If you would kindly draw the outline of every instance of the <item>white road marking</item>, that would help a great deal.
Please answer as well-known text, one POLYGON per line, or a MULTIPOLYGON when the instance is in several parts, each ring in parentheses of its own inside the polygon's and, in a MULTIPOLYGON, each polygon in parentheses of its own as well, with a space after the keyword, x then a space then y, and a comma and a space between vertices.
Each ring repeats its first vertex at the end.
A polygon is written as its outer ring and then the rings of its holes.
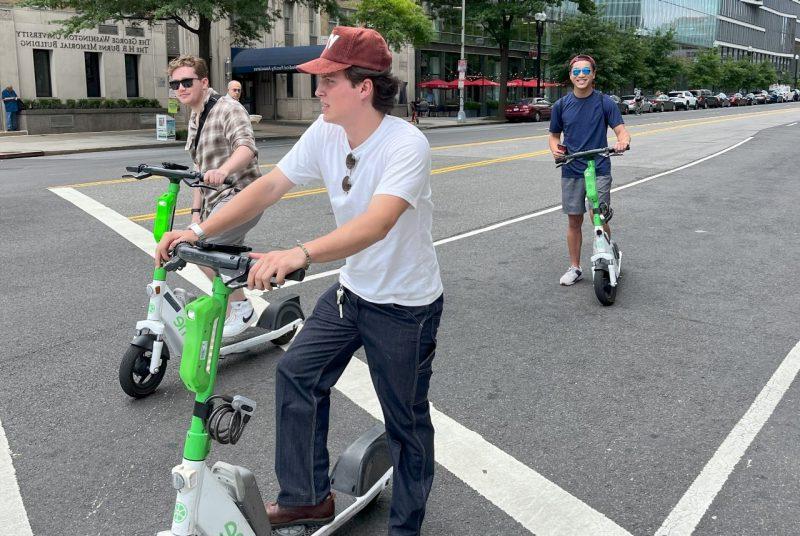
MULTIPOLYGON (((606 517, 464 426, 432 408, 432 415, 437 434, 436 460, 456 476, 488 499, 531 532, 551 536, 586 534, 610 536, 631 536, 628 532, 606 517)), ((85 211, 153 257, 155 245, 152 234, 142 227, 75 189, 69 188, 50 188, 52 192, 85 211)), ((355 403, 378 419, 383 419, 366 365, 354 358, 335 387, 355 403)), ((195 266, 189 266, 176 273, 207 293, 210 288, 209 280, 195 266)), ((262 310, 267 303, 255 296, 254 308, 262 310)))
POLYGON ((33 534, 21 496, 12 461, 10 448, 1 421, 0 423, 0 526, 3 530, 3 534, 13 534, 17 536, 33 536, 33 534))
MULTIPOLYGON (((461 480, 504 511, 529 531, 538 535, 559 536, 589 535, 598 536, 626 535, 630 533, 544 477, 500 449, 475 432, 465 427, 431 406, 431 414, 435 432, 435 453, 436 461, 461 480)), ((367 365, 358 359, 353 359, 335 387, 378 420, 383 420, 383 415, 372 385, 367 365)))
POLYGON ((790 127, 797 125, 799 123, 795 122, 792 122, 794 123, 791 123, 785 126, 790 127))
POLYGON ((726 438, 657 531, 655 536, 687 536, 692 534, 735 467, 769 418, 800 371, 800 342, 798 342, 785 358, 747 411, 726 438))

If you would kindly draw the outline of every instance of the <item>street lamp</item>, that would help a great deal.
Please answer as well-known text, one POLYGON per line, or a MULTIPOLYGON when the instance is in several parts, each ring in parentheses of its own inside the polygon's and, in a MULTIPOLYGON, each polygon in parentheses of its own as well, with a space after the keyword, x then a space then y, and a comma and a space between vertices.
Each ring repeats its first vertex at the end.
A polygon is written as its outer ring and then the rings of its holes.
POLYGON ((536 22, 537 40, 537 58, 536 62, 537 80, 537 98, 542 96, 541 90, 542 80, 541 57, 541 42, 545 23, 547 19, 547 14, 544 12, 538 12, 533 16, 536 22))
POLYGON ((461 9, 461 39, 460 60, 458 64, 458 70, 459 76, 458 80, 459 98, 459 109, 457 117, 457 123, 464 123, 466 118, 464 108, 464 82, 466 69, 465 52, 465 0, 462 0, 461 7, 455 7, 454 9, 461 9))

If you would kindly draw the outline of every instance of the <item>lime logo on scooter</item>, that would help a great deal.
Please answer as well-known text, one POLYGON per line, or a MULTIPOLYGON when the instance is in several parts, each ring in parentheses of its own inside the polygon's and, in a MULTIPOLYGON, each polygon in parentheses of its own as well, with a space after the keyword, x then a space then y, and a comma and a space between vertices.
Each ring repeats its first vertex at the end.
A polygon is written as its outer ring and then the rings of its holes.
POLYGON ((180 502, 176 502, 173 519, 175 523, 182 523, 185 519, 187 515, 187 510, 184 504, 180 502))
POLYGON ((151 314, 155 312, 156 308, 154 303, 150 303, 148 307, 148 314, 151 314))
POLYGON ((239 533, 236 523, 231 521, 232 522, 228 522, 224 525, 225 533, 220 533, 219 536, 244 536, 240 531, 239 533))
POLYGON ((186 318, 182 315, 178 315, 173 322, 174 327, 176 328, 181 335, 185 336, 186 328, 186 318))

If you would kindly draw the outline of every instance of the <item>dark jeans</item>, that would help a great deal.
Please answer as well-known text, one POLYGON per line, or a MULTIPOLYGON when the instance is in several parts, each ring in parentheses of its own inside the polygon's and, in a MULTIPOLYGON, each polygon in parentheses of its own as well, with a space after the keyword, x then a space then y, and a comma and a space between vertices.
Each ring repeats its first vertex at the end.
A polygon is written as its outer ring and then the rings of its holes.
POLYGON ((394 536, 419 535, 434 474, 434 435, 427 396, 436 346, 436 336, 443 308, 443 296, 426 306, 413 307, 371 303, 346 290, 341 319, 336 301, 337 283, 322 295, 310 317, 288 351, 278 363, 276 379, 276 472, 281 490, 277 501, 283 506, 319 504, 330 492, 327 440, 331 389, 342 374, 355 351, 364 347, 373 384, 382 408, 394 471, 388 534, 394 536))

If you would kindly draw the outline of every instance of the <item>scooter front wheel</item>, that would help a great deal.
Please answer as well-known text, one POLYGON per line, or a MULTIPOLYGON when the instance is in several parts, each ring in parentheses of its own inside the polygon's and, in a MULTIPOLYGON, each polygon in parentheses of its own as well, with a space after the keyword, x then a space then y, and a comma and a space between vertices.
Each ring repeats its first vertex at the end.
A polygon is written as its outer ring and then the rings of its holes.
POLYGON ((161 366, 156 374, 152 374, 149 369, 152 350, 133 345, 131 344, 121 360, 119 371, 119 380, 122 390, 128 395, 134 398, 142 398, 148 396, 154 392, 160 384, 165 374, 169 353, 165 344, 162 349, 161 360, 161 366))
POLYGON ((602 305, 609 306, 614 303, 616 295, 616 286, 612 286, 609 273, 604 269, 595 269, 593 276, 593 283, 596 296, 602 305))

